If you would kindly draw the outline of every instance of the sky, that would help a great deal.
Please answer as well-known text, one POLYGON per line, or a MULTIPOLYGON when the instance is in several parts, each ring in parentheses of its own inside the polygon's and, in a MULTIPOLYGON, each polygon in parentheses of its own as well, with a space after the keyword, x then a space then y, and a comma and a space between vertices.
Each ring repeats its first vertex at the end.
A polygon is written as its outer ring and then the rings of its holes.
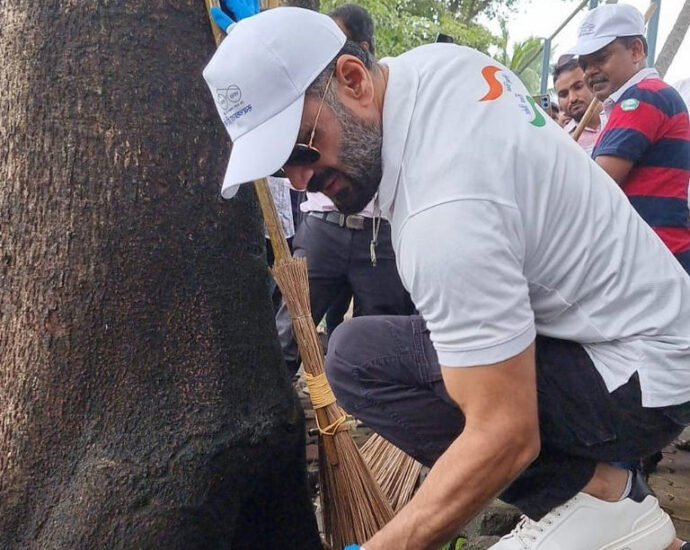
MULTIPOLYGON (((532 35, 540 37, 549 36, 557 27, 577 6, 580 0, 519 0, 517 10, 508 18, 508 28, 511 41, 520 41, 532 35)), ((661 7, 656 52, 658 56, 685 0, 661 0, 661 7)), ((682 79, 690 78, 690 31, 687 35, 665 77, 665 81, 672 84, 682 79)), ((576 40, 578 26, 587 11, 586 6, 561 32, 554 40, 552 47, 552 61, 567 50, 576 40)), ((623 0, 633 5, 644 13, 650 4, 650 0, 623 0)), ((499 34, 500 29, 497 21, 483 21, 494 33, 499 34)), ((553 86, 550 80, 549 87, 553 86)))

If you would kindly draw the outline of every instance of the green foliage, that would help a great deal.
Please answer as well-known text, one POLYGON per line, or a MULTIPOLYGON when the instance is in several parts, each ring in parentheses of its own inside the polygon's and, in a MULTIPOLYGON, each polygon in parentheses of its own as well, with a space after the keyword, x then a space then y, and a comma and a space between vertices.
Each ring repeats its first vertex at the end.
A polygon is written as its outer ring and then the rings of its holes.
POLYGON ((448 0, 448 5, 451 12, 455 14, 458 19, 465 23, 471 23, 480 13, 489 19, 492 19, 504 16, 516 6, 518 0, 448 0))
POLYGON ((512 51, 509 54, 508 49, 509 36, 506 23, 503 19, 501 25, 502 32, 501 36, 498 40, 498 51, 494 54, 494 58, 517 74, 527 88, 530 93, 535 94, 539 93, 543 61, 543 57, 540 53, 534 57, 542 46, 543 40, 536 37, 529 37, 523 41, 514 43, 512 47, 512 51))
POLYGON ((513 44, 512 51, 508 52, 509 37, 506 22, 503 17, 515 7, 517 0, 321 0, 321 11, 325 13, 344 3, 354 1, 369 11, 374 21, 376 30, 376 53, 378 58, 398 55, 412 48, 435 41, 439 32, 453 37, 456 43, 472 47, 486 53, 494 53, 493 57, 516 73, 522 69, 519 76, 531 93, 539 93, 543 57, 539 55, 525 67, 525 63, 539 50, 543 40, 535 37, 513 44), (500 17, 502 31, 500 36, 494 36, 486 27, 474 22, 479 13, 488 18, 500 17))
MULTIPOLYGON (((448 4, 441 0, 359 0, 356 2, 369 11, 376 25, 376 49, 377 57, 394 56, 418 46, 433 42, 439 32, 453 37, 456 43, 469 46, 485 52, 495 41, 495 37, 482 25, 464 23, 450 10, 448 4)), ((321 11, 327 12, 350 0, 322 0, 321 11)))
POLYGON ((457 538, 452 541, 443 545, 439 550, 462 550, 465 546, 466 539, 462 538, 457 538))

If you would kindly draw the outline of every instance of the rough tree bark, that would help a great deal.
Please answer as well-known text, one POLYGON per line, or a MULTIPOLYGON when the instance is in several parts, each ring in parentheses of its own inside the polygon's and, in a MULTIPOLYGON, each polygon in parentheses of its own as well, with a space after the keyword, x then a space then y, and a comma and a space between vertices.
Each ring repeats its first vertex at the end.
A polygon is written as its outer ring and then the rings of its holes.
POLYGON ((690 0, 686 0, 672 28, 656 61, 655 66, 662 79, 668 70, 683 42, 690 27, 690 0))
POLYGON ((230 203, 219 199, 219 185, 227 159, 228 143, 200 73, 214 49, 202 0, 121 0, 53 0, 30 3, 0 1, 0 371, 0 547, 4 550, 82 550, 320 549, 305 478, 302 416, 286 377, 274 331, 259 213, 250 188, 230 203))

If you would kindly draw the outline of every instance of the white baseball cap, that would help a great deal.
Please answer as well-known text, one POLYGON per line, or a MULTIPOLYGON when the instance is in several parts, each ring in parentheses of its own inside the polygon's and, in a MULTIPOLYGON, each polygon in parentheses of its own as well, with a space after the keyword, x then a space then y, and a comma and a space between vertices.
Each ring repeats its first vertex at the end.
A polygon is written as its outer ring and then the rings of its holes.
POLYGON ((644 18, 640 11, 630 4, 604 4, 589 11, 579 27, 577 44, 567 53, 577 55, 588 55, 601 49, 620 37, 644 35, 645 29, 644 18))
POLYGON ((210 89, 219 114, 234 144, 220 193, 225 199, 234 196, 239 185, 274 173, 282 167, 291 153, 298 135, 307 88, 335 57, 345 44, 347 38, 330 17, 303 8, 282 7, 272 9, 242 20, 233 26, 204 70, 203 75, 210 89))

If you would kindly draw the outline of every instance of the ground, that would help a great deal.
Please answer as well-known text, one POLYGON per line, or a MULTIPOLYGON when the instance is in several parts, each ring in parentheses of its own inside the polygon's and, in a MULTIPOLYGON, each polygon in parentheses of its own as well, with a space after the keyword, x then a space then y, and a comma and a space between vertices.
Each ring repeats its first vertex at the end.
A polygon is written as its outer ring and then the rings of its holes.
POLYGON ((686 428, 678 441, 679 445, 673 445, 664 450, 664 457, 657 470, 650 478, 650 484, 658 496, 661 506, 672 516, 679 537, 690 541, 690 428, 686 428))

